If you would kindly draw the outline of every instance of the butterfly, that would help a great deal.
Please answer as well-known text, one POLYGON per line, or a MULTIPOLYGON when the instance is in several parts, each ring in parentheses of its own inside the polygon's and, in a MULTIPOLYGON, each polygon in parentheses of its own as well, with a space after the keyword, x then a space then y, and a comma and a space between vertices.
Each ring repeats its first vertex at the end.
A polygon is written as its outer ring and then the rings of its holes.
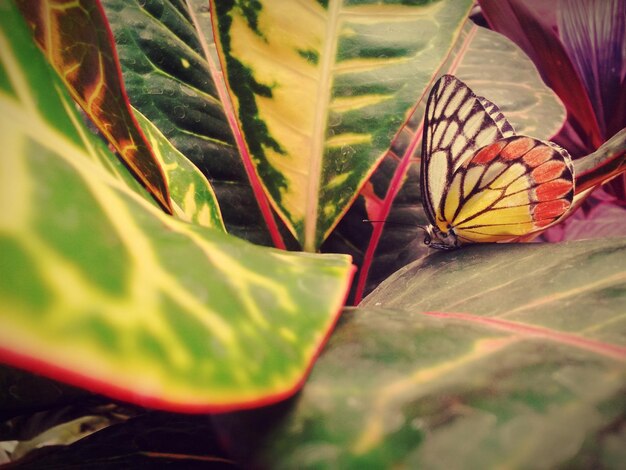
POLYGON ((544 230, 561 219, 572 206, 574 194, 574 171, 571 157, 566 150, 551 142, 516 134, 513 128, 496 105, 483 97, 476 96, 467 85, 452 75, 443 75, 433 86, 428 99, 424 123, 420 180, 422 200, 430 224, 424 228, 426 232, 424 243, 438 249, 453 249, 465 244, 489 242, 511 242, 535 232, 544 230))

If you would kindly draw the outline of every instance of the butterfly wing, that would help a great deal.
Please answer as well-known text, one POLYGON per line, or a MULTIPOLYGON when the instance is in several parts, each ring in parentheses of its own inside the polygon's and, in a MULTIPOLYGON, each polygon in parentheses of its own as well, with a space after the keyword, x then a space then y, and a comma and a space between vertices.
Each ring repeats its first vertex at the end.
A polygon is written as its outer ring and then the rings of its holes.
POLYGON ((513 128, 496 105, 484 98, 476 96, 463 82, 450 75, 444 75, 433 86, 427 103, 422 145, 421 176, 421 184, 422 200, 431 224, 436 225, 438 221, 443 221, 443 211, 444 197, 451 183, 456 170, 482 147, 502 138, 515 135, 513 128))
POLYGON ((551 143, 524 136, 511 136, 499 140, 482 148, 454 173, 442 203, 442 221, 438 226, 442 230, 453 227, 460 243, 511 241, 535 231, 542 230, 554 223, 568 211, 572 204, 574 193, 574 177, 572 159, 565 150, 551 143))

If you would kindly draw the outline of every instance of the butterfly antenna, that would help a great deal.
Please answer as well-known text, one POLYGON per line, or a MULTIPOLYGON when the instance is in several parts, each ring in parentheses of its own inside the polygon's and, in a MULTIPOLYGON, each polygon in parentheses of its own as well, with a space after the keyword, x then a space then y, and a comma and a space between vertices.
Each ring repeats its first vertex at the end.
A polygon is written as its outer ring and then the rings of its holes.
POLYGON ((422 230, 425 234, 424 238, 424 242, 426 245, 430 245, 432 238, 432 229, 428 226, 421 225, 417 224, 412 224, 400 222, 396 222, 384 220, 380 220, 362 219, 362 222, 367 223, 386 223, 394 225, 408 226, 422 230))
POLYGON ((364 223, 382 223, 394 225, 407 226, 412 227, 423 228, 422 226, 409 223, 400 222, 396 222, 387 220, 380 220, 362 219, 363 224, 364 223))

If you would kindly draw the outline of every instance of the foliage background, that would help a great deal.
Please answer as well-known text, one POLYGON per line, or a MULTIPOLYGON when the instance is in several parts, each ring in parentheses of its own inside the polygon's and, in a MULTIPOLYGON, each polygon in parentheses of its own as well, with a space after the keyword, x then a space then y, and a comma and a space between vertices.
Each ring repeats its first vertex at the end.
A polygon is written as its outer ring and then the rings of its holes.
POLYGON ((567 222, 542 236, 548 241, 623 235, 624 123, 624 55, 624 2, 562 1, 555 17, 531 1, 482 2, 473 19, 513 38, 533 60, 549 90, 519 47, 467 19, 472 2, 433 2, 415 6, 361 2, 297 4, 288 16, 277 2, 219 2, 211 12, 204 1, 128 2, 109 0, 69 9, 64 1, 16 1, 40 47, 63 81, 52 76, 8 1, 2 4, 2 133, 9 159, 4 159, 2 235, 2 356, 5 361, 139 404, 123 404, 5 366, 0 373, 5 386, 0 457, 28 464, 234 465, 225 448, 240 461, 266 466, 316 466, 338 461, 342 466, 531 464, 616 467, 623 459, 625 370, 623 236, 571 244, 473 247, 452 254, 426 253, 410 225, 425 222, 419 199, 419 157, 424 97, 437 74, 454 73, 501 108, 520 133, 557 140, 573 152, 586 190, 618 175, 605 191, 596 191, 567 222), (358 308, 345 312, 301 394, 272 407, 211 417, 167 414, 140 406, 213 411, 270 404, 295 393, 333 327, 351 275, 348 257, 288 253, 258 248, 223 234, 224 230, 255 243, 284 248, 350 254, 358 268, 349 299, 356 302, 387 278, 358 308), (319 31, 331 31, 336 50, 319 49, 319 31), (271 153, 291 158, 293 168, 278 166, 271 153), (314 183, 306 192, 297 174, 305 172, 314 183), (90 121, 110 148, 84 127, 90 121), (368 225, 362 219, 409 223, 368 225), (290 140, 295 128, 305 136, 300 143, 290 140), (84 111, 78 115, 66 90, 84 111), (213 44, 211 29, 219 31, 218 45, 213 44), (592 7, 595 15, 575 15, 592 7), (606 37, 597 33, 609 21, 606 37))

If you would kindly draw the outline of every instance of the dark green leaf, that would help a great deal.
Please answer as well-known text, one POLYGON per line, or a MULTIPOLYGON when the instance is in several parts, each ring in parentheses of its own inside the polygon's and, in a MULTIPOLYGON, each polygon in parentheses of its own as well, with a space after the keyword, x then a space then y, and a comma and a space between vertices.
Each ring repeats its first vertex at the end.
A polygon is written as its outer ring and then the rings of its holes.
POLYGON ((284 398, 297 390, 337 316, 353 269, 347 256, 292 253, 258 247, 216 230, 183 222, 163 212, 110 171, 119 161, 85 126, 68 93, 33 42, 26 26, 12 3, 0 3, 0 129, 4 155, 0 160, 0 360, 103 393, 147 405, 188 410, 213 410, 251 406, 284 398))
MULTIPOLYGON (((555 244, 485 245, 449 252, 438 252, 396 273, 365 299, 361 307, 345 313, 304 389, 271 428, 259 430, 255 461, 276 468, 505 468, 618 468, 626 457, 624 443, 626 418, 626 238, 555 244)), ((238 416, 240 426, 250 423, 238 416)))

